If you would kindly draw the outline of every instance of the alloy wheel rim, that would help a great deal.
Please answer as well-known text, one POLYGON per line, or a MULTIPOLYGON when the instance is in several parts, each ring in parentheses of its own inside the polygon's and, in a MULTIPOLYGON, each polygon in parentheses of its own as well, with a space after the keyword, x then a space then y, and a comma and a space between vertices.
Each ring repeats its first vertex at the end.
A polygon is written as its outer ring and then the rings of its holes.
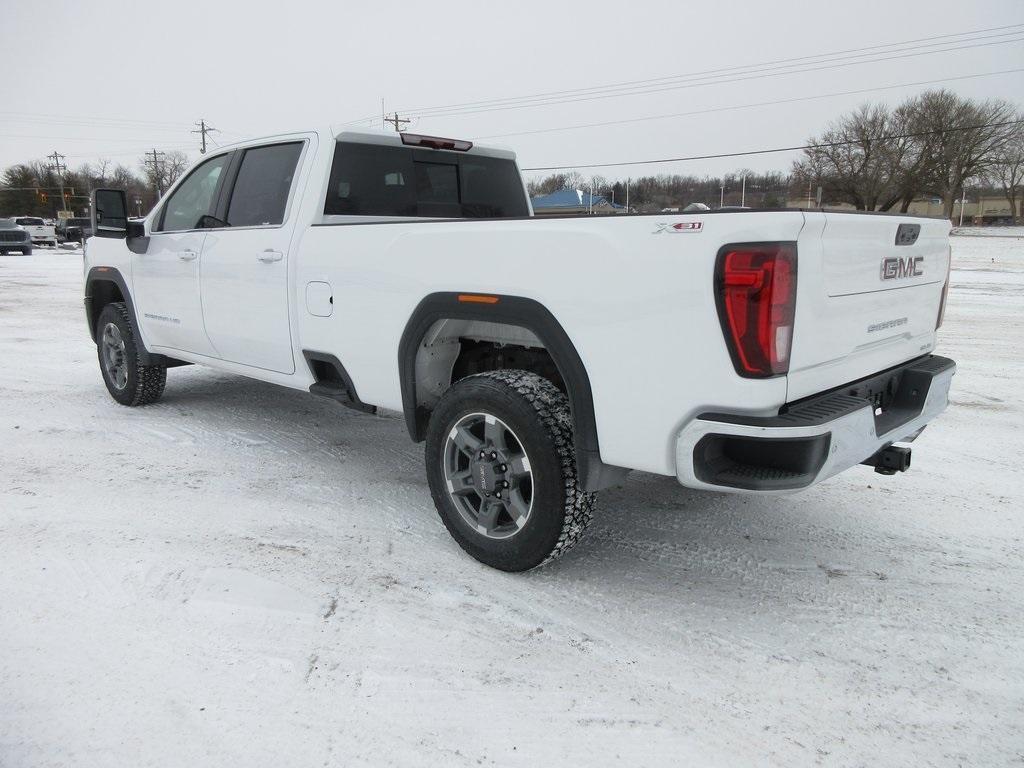
POLYGON ((491 539, 506 539, 517 534, 529 521, 534 495, 533 474, 529 459, 521 441, 507 424, 491 414, 471 413, 460 418, 451 429, 446 439, 442 460, 442 466, 450 498, 466 523, 480 534, 491 539))
POLYGON ((107 323, 102 334, 102 350, 104 370, 108 379, 117 390, 126 389, 128 376, 128 368, 126 358, 126 348, 124 340, 119 328, 113 323, 107 323))

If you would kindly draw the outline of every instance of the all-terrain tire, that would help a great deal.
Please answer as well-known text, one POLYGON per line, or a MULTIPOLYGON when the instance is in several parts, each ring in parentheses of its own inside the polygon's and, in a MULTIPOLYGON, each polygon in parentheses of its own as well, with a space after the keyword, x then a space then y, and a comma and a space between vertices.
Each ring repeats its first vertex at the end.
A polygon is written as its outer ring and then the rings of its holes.
POLYGON ((506 571, 524 571, 552 561, 572 548, 580 539, 591 520, 597 494, 583 491, 579 481, 574 450, 573 422, 567 398, 549 380, 528 371, 506 369, 474 375, 459 381, 446 391, 432 413, 427 432, 425 455, 428 480, 435 505, 443 522, 453 537, 466 552, 484 564, 506 571), (530 490, 532 499, 529 512, 518 531, 503 538, 494 538, 481 532, 460 508, 458 500, 450 490, 450 479, 446 466, 446 447, 457 425, 472 416, 481 414, 493 417, 506 425, 526 456, 531 470, 530 490))
POLYGON ((124 406, 137 406, 153 403, 161 397, 166 383, 166 367, 162 365, 144 365, 139 362, 139 343, 125 302, 115 302, 105 306, 98 318, 96 332, 98 358, 102 377, 111 397, 124 406), (105 358, 104 335, 108 325, 115 326, 123 345, 123 386, 119 386, 118 378, 111 370, 109 360, 105 358))

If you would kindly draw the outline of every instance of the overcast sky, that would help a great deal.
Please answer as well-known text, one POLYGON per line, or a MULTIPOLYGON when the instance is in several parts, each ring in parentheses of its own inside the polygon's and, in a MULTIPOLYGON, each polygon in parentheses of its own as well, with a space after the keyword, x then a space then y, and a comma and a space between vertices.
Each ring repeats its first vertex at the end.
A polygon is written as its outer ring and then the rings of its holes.
MULTIPOLYGON (((382 96, 389 109, 402 111, 644 81, 1024 23, 1024 0, 882 0, 796 2, 739 0, 724 2, 601 1, 429 2, 228 2, 177 0, 163 2, 3 0, 4 76, 0 82, 0 168, 60 151, 72 167, 102 156, 134 167, 145 149, 183 149, 198 158, 192 123, 202 117, 222 132, 213 136, 222 143, 290 129, 345 122, 379 114, 382 96)), ((893 102, 931 86, 912 86, 784 103, 793 99, 1024 68, 1024 28, 975 34, 975 43, 943 37, 943 47, 986 46, 775 76, 764 67, 705 84, 662 82, 650 93, 418 119, 407 130, 505 144, 517 151, 521 166, 575 165, 720 153, 799 144, 837 115, 871 98, 893 102), (524 133, 561 127, 702 111, 706 113, 571 130, 524 133), (764 106, 710 112, 755 103, 764 106)), ((786 170, 795 153, 759 157, 586 170, 615 178, 665 172, 716 173, 741 168, 786 170)), ((974 98, 1002 97, 1024 103, 1024 71, 948 82, 950 89, 974 98)), ((906 46, 871 54, 876 58, 921 52, 906 46)))

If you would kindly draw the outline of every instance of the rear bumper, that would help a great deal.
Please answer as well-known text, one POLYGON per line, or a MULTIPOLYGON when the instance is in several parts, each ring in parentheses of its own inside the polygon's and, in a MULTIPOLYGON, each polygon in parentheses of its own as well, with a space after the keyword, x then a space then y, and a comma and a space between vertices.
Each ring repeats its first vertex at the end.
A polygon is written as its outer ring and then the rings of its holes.
POLYGON ((884 372, 787 406, 778 416, 755 417, 713 413, 702 414, 684 427, 676 442, 676 472, 680 483, 691 488, 738 492, 792 491, 807 487, 864 461, 892 443, 912 441, 934 417, 947 408, 950 384, 957 367, 952 360, 936 356, 926 356, 884 372), (884 397, 885 409, 876 415, 878 399, 884 397))

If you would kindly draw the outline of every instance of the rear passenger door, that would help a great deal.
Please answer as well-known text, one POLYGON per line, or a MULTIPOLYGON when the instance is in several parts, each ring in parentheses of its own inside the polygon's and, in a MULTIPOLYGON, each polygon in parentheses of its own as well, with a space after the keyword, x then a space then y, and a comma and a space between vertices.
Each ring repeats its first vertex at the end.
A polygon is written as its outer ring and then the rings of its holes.
POLYGON ((290 375, 295 370, 290 331, 288 299, 289 249, 297 215, 289 201, 294 197, 300 158, 306 142, 296 141, 248 148, 238 151, 229 174, 230 191, 223 199, 220 226, 208 232, 202 255, 201 292, 206 332, 223 360, 290 375))

